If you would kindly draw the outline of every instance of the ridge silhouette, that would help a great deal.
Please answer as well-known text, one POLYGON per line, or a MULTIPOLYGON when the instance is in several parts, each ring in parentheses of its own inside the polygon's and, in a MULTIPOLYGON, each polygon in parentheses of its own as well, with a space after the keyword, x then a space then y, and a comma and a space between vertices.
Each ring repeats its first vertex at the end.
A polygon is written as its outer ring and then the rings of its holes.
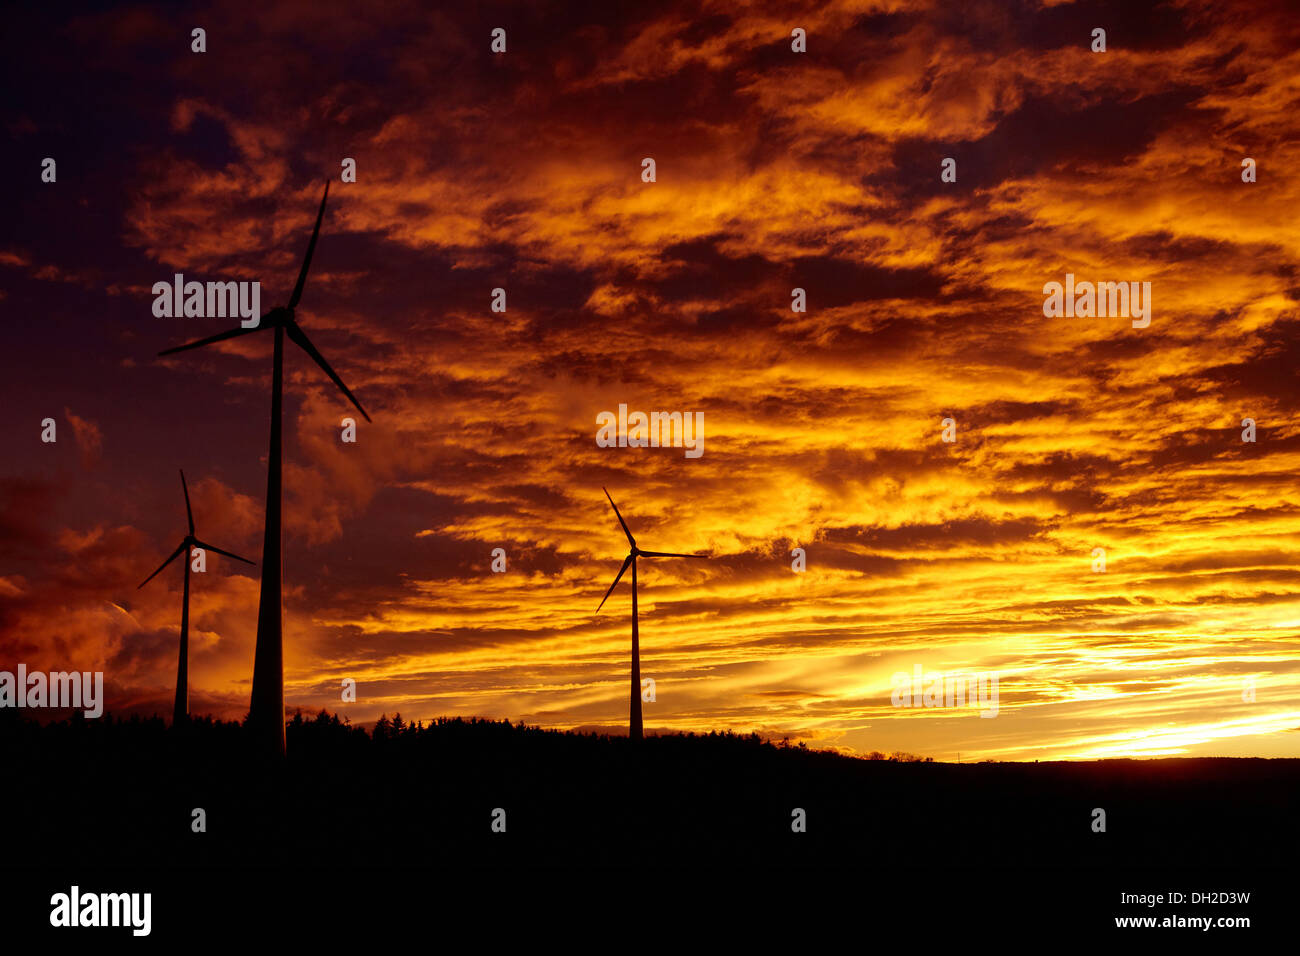
POLYGON ((289 756, 272 764, 273 787, 248 787, 246 769, 252 725, 193 718, 184 736, 172 733, 163 719, 75 718, 43 725, 0 708, 0 747, 24 780, 41 780, 41 801, 31 801, 28 786, 0 787, 0 813, 15 823, 6 843, 11 860, 57 859, 64 868, 113 860, 192 867, 287 864, 294 866, 434 865, 467 868, 496 864, 642 866, 831 865, 883 872, 992 869, 1018 865, 1098 869, 1116 865, 1291 866, 1300 826, 1290 798, 1300 783, 1300 759, 1210 758, 1023 763, 935 763, 900 754, 891 759, 864 759, 731 733, 648 735, 638 743, 626 737, 541 729, 503 721, 450 718, 413 722, 393 714, 368 731, 328 712, 288 720, 289 756), (1107 808, 1109 833, 1092 833, 1089 814, 1096 805, 1107 808), (190 832, 191 808, 206 810, 208 833, 190 832), (793 809, 807 811, 807 833, 791 832, 793 809), (506 833, 489 828, 494 807, 506 810, 506 833))

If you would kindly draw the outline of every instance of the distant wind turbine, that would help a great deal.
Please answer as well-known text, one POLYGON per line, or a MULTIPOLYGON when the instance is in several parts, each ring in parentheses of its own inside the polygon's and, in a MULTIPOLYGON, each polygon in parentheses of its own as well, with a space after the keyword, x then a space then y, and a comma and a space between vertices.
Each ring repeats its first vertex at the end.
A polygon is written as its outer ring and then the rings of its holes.
POLYGON ((177 683, 174 703, 173 726, 179 726, 188 718, 188 627, 191 563, 191 548, 196 547, 221 554, 249 564, 254 563, 244 558, 206 543, 196 538, 193 516, 184 475, 180 472, 187 511, 188 532, 176 549, 138 588, 142 588, 178 556, 184 553, 184 582, 177 683))
POLYGON ((641 740, 643 735, 639 657, 639 638, 637 592, 637 568, 636 561, 638 557, 662 557, 707 558, 707 555, 654 552, 639 549, 634 538, 607 490, 603 488, 629 542, 630 550, 613 583, 597 608, 598 612, 630 566, 632 570, 632 652, 630 718, 630 740, 641 740))
POLYGON ((286 335, 315 361, 369 423, 370 418, 355 397, 307 337, 295 320, 295 309, 301 299, 325 210, 329 184, 326 180, 325 191, 297 281, 287 306, 276 308, 262 317, 257 327, 238 328, 160 352, 160 356, 195 348, 269 328, 275 331, 271 407, 271 424, 265 528, 257 634, 249 723, 268 751, 282 755, 285 751, 282 610, 281 592, 282 574, 281 534, 282 394, 284 339, 286 335))

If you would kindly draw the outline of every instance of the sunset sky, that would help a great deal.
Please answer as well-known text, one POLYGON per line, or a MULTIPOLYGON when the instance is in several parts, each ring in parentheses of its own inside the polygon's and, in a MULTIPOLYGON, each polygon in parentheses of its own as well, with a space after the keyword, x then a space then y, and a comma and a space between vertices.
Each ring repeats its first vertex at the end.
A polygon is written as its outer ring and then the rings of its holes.
MULTIPOLYGON (((1300 756, 1300 426, 1296 421, 1300 348, 1300 18, 1288 2, 898 2, 443 5, 383 0, 349 5, 266 0, 258 4, 44 6, 7 12, 0 289, 5 453, 0 468, 0 669, 103 670, 113 713, 171 713, 183 575, 179 563, 136 590, 186 532, 178 468, 188 476, 199 537, 258 561, 262 548, 272 337, 266 332, 162 359, 157 351, 233 327, 232 319, 154 317, 152 284, 185 278, 261 281, 263 312, 288 300, 327 178, 331 197, 298 321, 372 415, 353 446, 339 439, 350 405, 299 349, 285 352, 285 704, 351 717, 473 715, 626 733, 630 628, 627 584, 594 613, 628 548, 601 488, 607 486, 643 548, 710 553, 711 561, 657 560, 640 564, 641 673, 658 683, 646 729, 751 731, 849 752, 907 751, 945 760, 1181 755, 1300 756), (1066 277, 1152 283, 1150 327, 1121 318, 1044 318, 1043 285, 1066 277), (596 416, 622 404, 632 410, 704 412, 704 451, 597 447, 596 416), (927 670, 999 675, 999 712, 893 707, 891 674, 927 670), (490 52, 492 28, 506 29, 507 53, 490 52), (43 418, 57 420, 58 443, 41 443, 43 418), (340 702, 342 679, 357 680, 357 703, 340 702), (191 53, 192 28, 206 29, 207 53, 191 53), (343 158, 356 159, 357 182, 339 181, 343 158), (956 159, 957 182, 939 181, 943 158, 956 159), (57 160, 57 182, 41 182, 42 158, 57 160), (506 289, 508 312, 489 310, 495 287, 506 289), (807 53, 791 51, 793 28, 807 30, 807 53), (490 571, 495 547, 507 551, 508 572, 490 571), (1093 28, 1106 29, 1106 53, 1091 52, 1093 28), (791 312, 794 287, 806 289, 807 312, 791 312), (792 548, 806 549, 807 572, 792 571, 792 548), (956 443, 940 441, 945 417, 957 421, 956 443)), ((259 571, 210 553, 191 597, 190 712, 241 719, 249 708, 259 571)))

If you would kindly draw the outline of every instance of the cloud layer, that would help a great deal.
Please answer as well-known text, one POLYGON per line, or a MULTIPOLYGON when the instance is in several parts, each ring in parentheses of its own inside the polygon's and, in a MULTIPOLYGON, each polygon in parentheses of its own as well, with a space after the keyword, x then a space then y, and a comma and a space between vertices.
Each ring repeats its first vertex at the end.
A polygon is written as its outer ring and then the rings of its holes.
MULTIPOLYGON (((12 220, 29 226, 0 251, 14 370, 9 465, 0 487, 0 664, 106 670, 112 707, 167 712, 174 680, 181 570, 134 589, 185 533, 176 467, 189 475, 200 536, 255 559, 260 552, 271 353, 265 333, 160 360, 158 350, 225 329, 223 319, 154 319, 149 286, 172 275, 262 281, 264 304, 282 304, 291 289, 325 177, 335 182, 299 321, 374 417, 351 445, 338 436, 350 406, 299 349, 286 356, 285 670, 289 706, 341 708, 356 720, 472 713, 559 726, 626 726, 630 598, 625 584, 594 614, 627 549, 601 488, 608 487, 644 548, 709 552, 711 561, 645 560, 640 577, 642 674, 657 681, 649 728, 754 730, 840 748, 1019 759, 1154 754, 1300 755, 1295 687, 1300 595, 1296 540, 1297 394, 1297 23, 1282 4, 978 3, 685 4, 614 11, 598 5, 492 6, 457 15, 398 1, 342 11, 270 1, 256 14, 223 2, 180 13, 150 5, 47 25, 31 11, 23 68, 57 78, 18 99, 12 220), (623 403, 633 410, 704 412, 706 451, 596 447, 596 416, 623 403), (1152 282, 1153 320, 1043 317, 1043 284, 1078 278, 1152 282), (1000 712, 893 706, 893 673, 998 673, 1000 712), (67 425, 56 445, 38 440, 44 416, 67 425), (44 155, 59 157, 58 184, 38 182, 44 155), (188 51, 192 26, 207 25, 208 53, 188 51), (357 183, 337 181, 342 158, 356 158, 357 183), (507 53, 488 51, 495 26, 507 29, 507 53), (340 703, 342 679, 358 681, 358 702, 340 703), (1257 160, 1258 182, 1242 183, 1243 158, 1257 160), (957 182, 939 180, 944 157, 956 159, 957 182), (807 53, 791 51, 793 28, 807 30, 807 53), (1089 49, 1096 26, 1107 29, 1107 52, 1089 49), (490 310, 493 289, 506 289, 507 312, 490 310), (499 546, 509 571, 489 570, 499 546)), ((193 709, 237 718, 247 710, 258 591, 256 572, 215 556, 193 586, 190 673, 193 709)))

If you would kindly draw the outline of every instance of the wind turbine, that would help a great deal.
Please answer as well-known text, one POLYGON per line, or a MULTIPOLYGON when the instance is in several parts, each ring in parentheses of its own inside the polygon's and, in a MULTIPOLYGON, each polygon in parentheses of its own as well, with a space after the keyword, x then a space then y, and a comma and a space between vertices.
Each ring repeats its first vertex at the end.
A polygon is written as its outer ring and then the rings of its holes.
POLYGON ((271 407, 271 422, 265 529, 256 646, 251 700, 248 723, 254 734, 270 752, 283 756, 285 752, 282 610, 281 594, 282 572, 281 536, 282 392, 284 339, 286 335, 315 361, 369 423, 370 418, 355 397, 310 341, 295 319, 295 310, 301 298, 323 218, 329 186, 327 182, 314 227, 296 283, 287 306, 275 308, 261 318, 259 325, 251 328, 238 328, 160 352, 160 356, 200 347, 269 328, 275 329, 271 407))
POLYGON ((178 556, 184 553, 184 582, 178 672, 173 715, 173 726, 180 726, 188 717, 188 620, 191 566, 190 558, 192 546, 224 555, 249 564, 253 562, 204 542, 196 538, 193 517, 184 474, 180 471, 187 512, 188 532, 176 549, 138 588, 142 588, 178 556))
POLYGON ((636 561, 638 557, 662 557, 707 558, 707 555, 654 552, 640 549, 607 490, 603 488, 629 542, 630 551, 612 584, 598 607, 598 612, 630 566, 632 570, 632 647, 630 725, 629 737, 632 741, 643 739, 639 658, 639 636, 637 594, 637 568, 636 561))

